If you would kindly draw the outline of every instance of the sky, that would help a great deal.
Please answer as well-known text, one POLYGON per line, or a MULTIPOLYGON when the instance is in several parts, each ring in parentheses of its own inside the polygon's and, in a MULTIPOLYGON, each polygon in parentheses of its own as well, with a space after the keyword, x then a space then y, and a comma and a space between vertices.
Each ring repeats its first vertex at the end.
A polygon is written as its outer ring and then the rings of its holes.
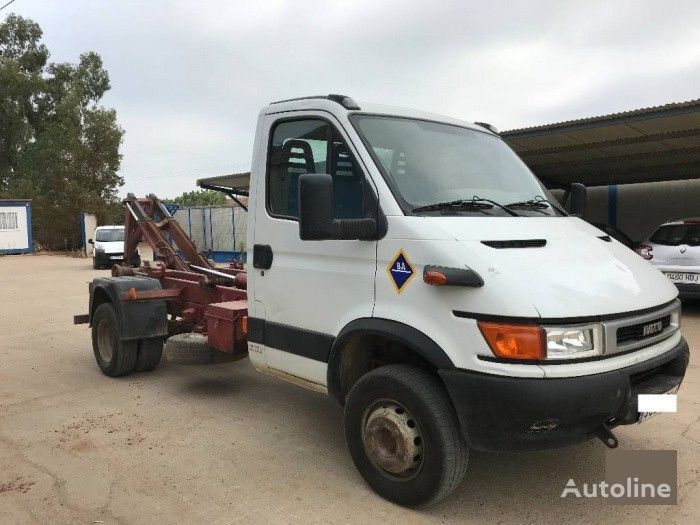
POLYGON ((126 179, 120 195, 130 192, 171 197, 196 188, 196 178, 249 170, 258 111, 271 101, 307 95, 342 93, 357 100, 415 108, 467 120, 489 122, 504 130, 700 98, 700 2, 696 1, 423 1, 404 0, 306 1, 87 0, 17 0, 0 13, 1 19, 12 11, 40 23, 53 62, 76 62, 81 53, 91 50, 101 54, 113 86, 101 104, 116 108, 119 124, 125 130, 120 174, 126 179))

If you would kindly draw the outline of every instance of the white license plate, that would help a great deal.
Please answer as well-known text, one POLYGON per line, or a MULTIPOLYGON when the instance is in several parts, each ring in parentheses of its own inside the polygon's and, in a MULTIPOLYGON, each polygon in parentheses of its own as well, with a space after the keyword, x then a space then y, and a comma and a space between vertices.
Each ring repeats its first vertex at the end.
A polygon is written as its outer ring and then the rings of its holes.
MULTIPOLYGON (((640 412, 639 417, 637 423, 640 424, 645 421, 652 417, 660 412, 640 412)), ((666 395, 675 394, 678 392, 680 385, 678 385, 661 395, 666 395)))
POLYGON ((675 283, 693 283, 700 284, 700 274, 696 273, 680 272, 664 272, 664 273, 668 279, 675 283))
POLYGON ((120 256, 111 256, 110 259, 113 260, 120 260, 123 258, 120 256))

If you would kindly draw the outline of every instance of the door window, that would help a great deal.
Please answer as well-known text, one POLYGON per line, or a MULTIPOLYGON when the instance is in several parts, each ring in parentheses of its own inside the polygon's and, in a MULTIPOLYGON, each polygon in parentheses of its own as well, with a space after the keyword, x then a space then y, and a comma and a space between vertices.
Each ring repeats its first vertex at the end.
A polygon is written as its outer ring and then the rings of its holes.
POLYGON ((274 216, 298 220, 298 179, 301 174, 310 173, 326 173, 332 175, 334 182, 334 204, 335 218, 357 218, 366 217, 368 188, 361 169, 338 131, 327 122, 319 119, 302 119, 290 121, 282 121, 274 126, 270 146, 267 176, 267 207, 270 214, 274 216))

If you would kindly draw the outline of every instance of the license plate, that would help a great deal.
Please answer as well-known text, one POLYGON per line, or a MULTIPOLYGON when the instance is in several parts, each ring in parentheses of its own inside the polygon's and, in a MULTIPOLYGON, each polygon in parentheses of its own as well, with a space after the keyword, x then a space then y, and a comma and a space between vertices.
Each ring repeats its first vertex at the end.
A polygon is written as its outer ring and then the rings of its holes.
MULTIPOLYGON (((637 423, 640 424, 656 414, 659 414, 659 412, 640 412, 639 417, 637 423)), ((678 392, 680 385, 677 385, 668 391, 663 393, 662 395, 666 395, 675 394, 678 392)))
POLYGON ((700 284, 700 274, 696 273, 678 272, 664 272, 666 276, 670 280, 675 283, 693 283, 700 284))
POLYGON ((120 260, 123 258, 120 256, 111 256, 110 259, 113 260, 120 260))

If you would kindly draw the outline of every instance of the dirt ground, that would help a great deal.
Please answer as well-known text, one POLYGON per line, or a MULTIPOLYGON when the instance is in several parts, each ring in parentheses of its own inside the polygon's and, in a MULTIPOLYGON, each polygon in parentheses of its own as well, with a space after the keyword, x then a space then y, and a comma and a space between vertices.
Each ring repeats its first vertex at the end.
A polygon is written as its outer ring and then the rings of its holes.
POLYGON ((466 480, 449 500, 426 510, 407 510, 380 499, 368 489, 352 464, 343 439, 341 408, 330 398, 266 376, 253 370, 248 361, 200 367, 164 363, 153 372, 114 379, 101 375, 93 359, 88 328, 71 324, 73 314, 87 311, 87 282, 102 272, 92 271, 89 260, 55 256, 0 257, 0 523, 85 523, 378 522, 382 523, 447 522, 629 522, 700 523, 700 356, 700 304, 686 304, 682 328, 691 345, 691 364, 679 396, 679 412, 656 416, 643 424, 616 429, 623 449, 677 449, 679 498, 676 506, 613 506, 603 500, 559 498, 567 479, 594 482, 603 478, 605 447, 596 441, 565 449, 536 453, 504 454, 472 453, 466 480))

